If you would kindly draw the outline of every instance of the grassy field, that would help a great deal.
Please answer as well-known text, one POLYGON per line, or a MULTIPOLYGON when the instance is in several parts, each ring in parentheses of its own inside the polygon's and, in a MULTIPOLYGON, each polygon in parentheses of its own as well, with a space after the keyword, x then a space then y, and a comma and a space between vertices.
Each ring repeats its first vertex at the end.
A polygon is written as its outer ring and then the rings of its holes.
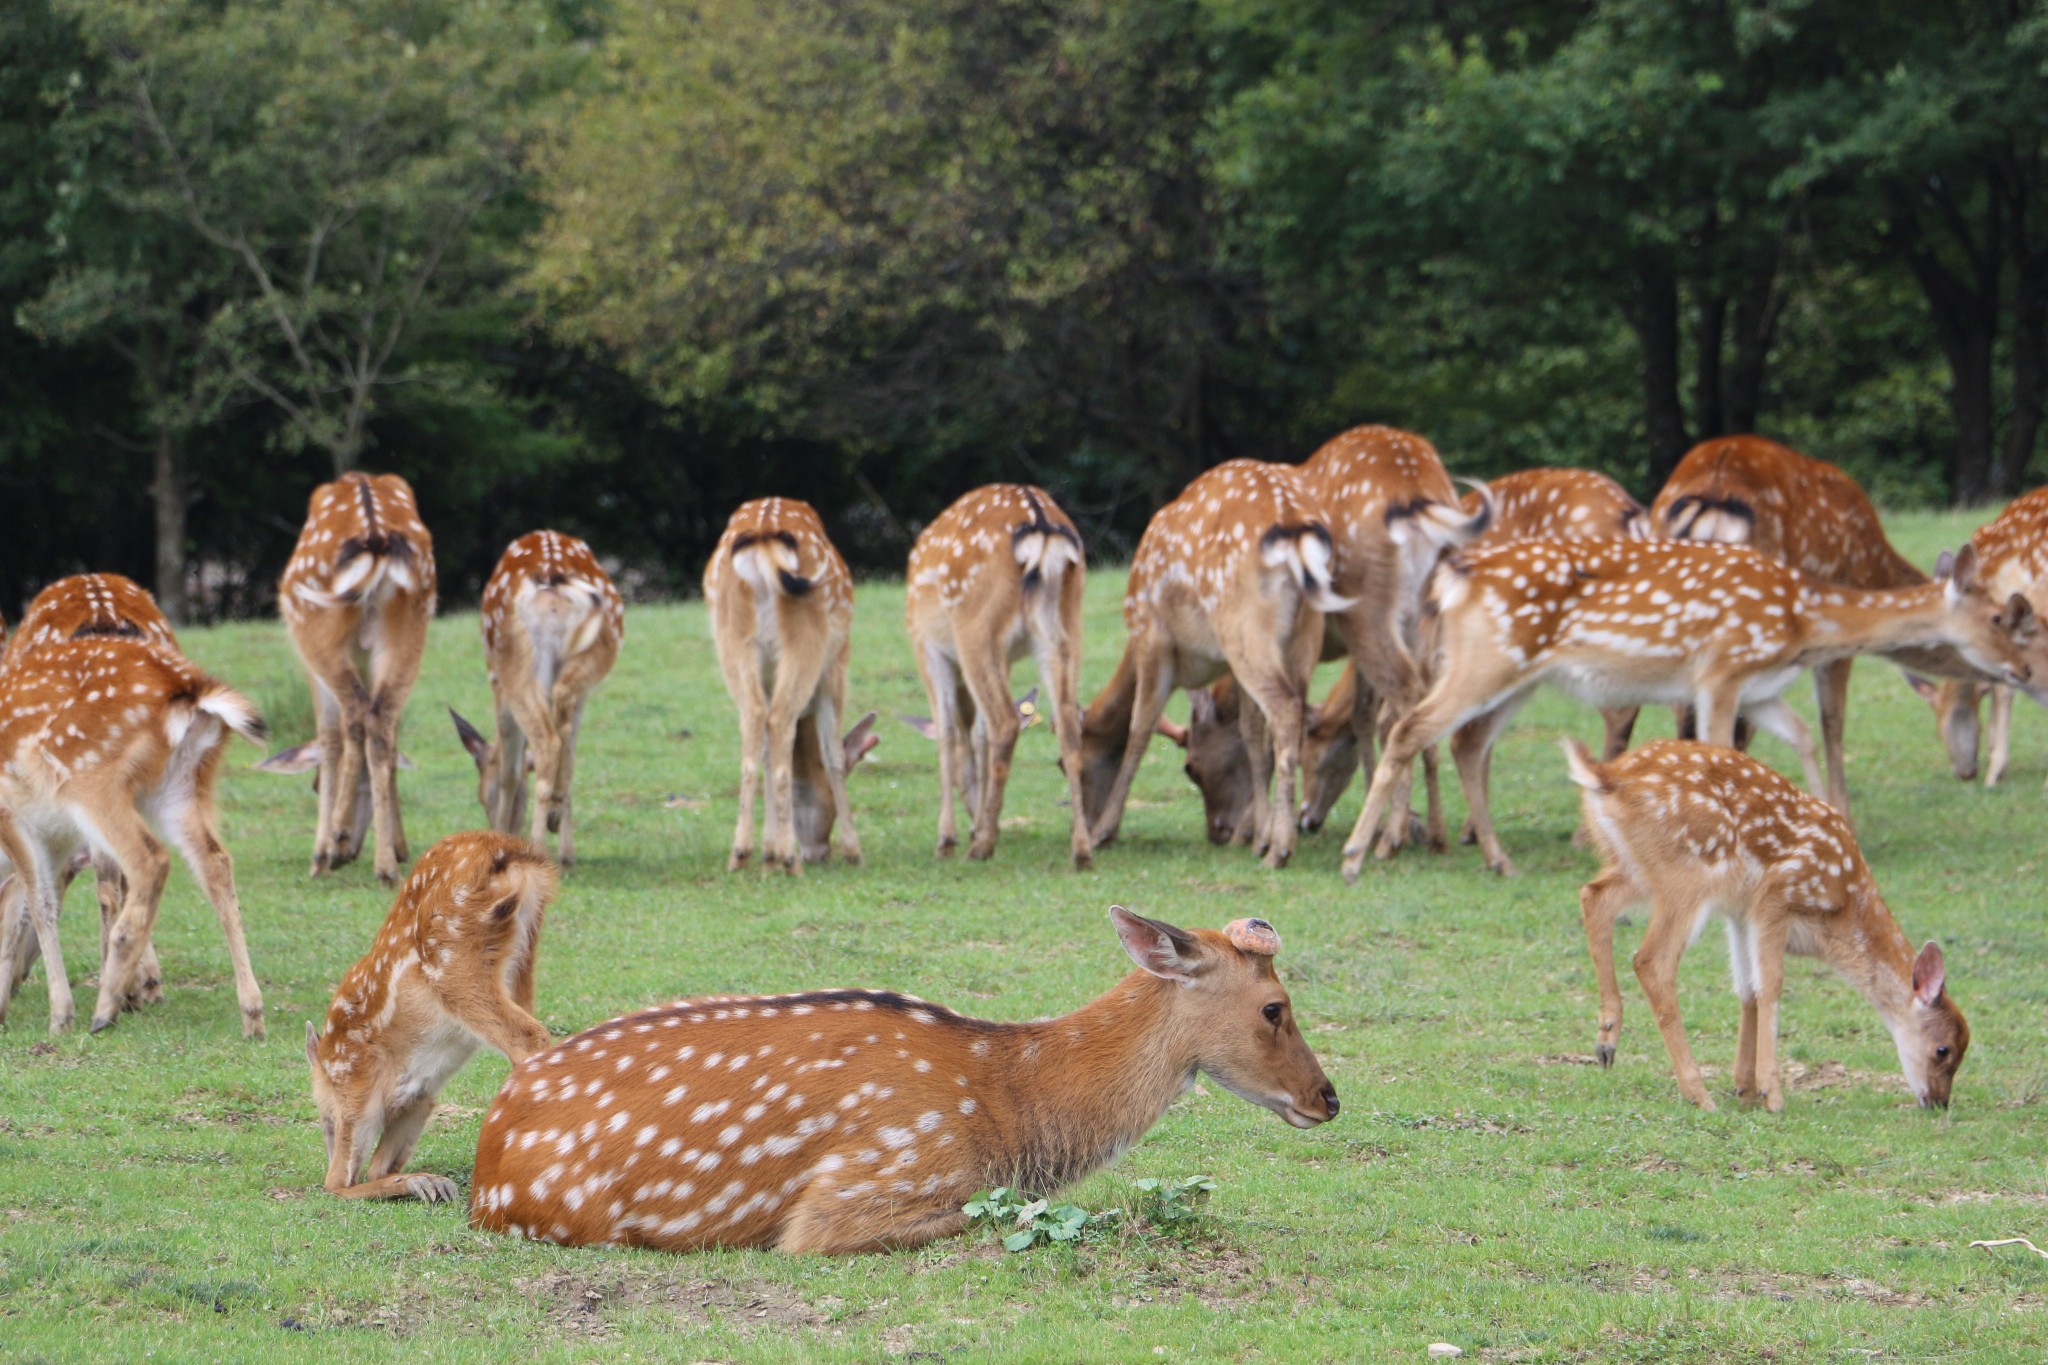
MULTIPOLYGON (((1148 756, 1122 838, 1087 875, 1067 871, 1061 789, 1046 728, 1027 732, 994 864, 934 861, 935 752, 893 716, 925 709, 901 623, 901 584, 873 582, 858 595, 853 703, 883 712, 885 742, 851 784, 869 865, 816 869, 799 881, 723 873, 737 784, 735 728, 699 605, 634 608, 619 670, 593 701, 578 769, 581 854, 542 937, 538 1013, 560 1032, 682 993, 859 985, 902 988, 992 1018, 1060 1013, 1111 984, 1126 966, 1103 913, 1109 902, 1204 927, 1256 913, 1278 925, 1297 1010, 1345 1103, 1339 1120, 1303 1134, 1211 1087, 1185 1098, 1122 1163, 1071 1192, 1090 1209, 1134 1204, 1133 1178, 1208 1173, 1219 1188, 1191 1233, 1136 1222, 1077 1245, 1008 1256, 986 1232, 901 1255, 836 1260, 564 1250, 470 1232, 459 1208, 345 1203, 327 1197, 300 1039, 389 907, 365 863, 308 881, 313 799, 305 781, 247 772, 256 751, 238 744, 222 799, 271 1027, 266 1044, 240 1041, 226 956, 210 911, 181 866, 157 928, 169 999, 102 1036, 47 1039, 39 970, 0 1036, 0 1358, 283 1360, 881 1360, 1419 1359, 1439 1339, 1491 1360, 2040 1359, 2048 1344, 2048 1260, 1968 1249, 1971 1239, 2048 1232, 2045 857, 2048 726, 2023 702, 2012 775, 1993 793, 1949 777, 1926 710, 1887 667, 1857 669, 1848 767, 1866 854, 1910 936, 1940 938, 1975 1038, 1947 1116, 1914 1108, 1877 1015, 1809 961, 1789 969, 1783 1045, 1794 1085, 1782 1116, 1684 1107, 1634 981, 1616 1068, 1590 1066, 1596 1001, 1575 898, 1594 861, 1567 843, 1577 815, 1555 738, 1599 735, 1597 716, 1542 697, 1505 738, 1496 766, 1495 814, 1521 878, 1490 878, 1471 849, 1406 857, 1345 889, 1335 870, 1358 792, 1282 874, 1201 841, 1199 804, 1165 743, 1148 756)), ((489 712, 475 616, 440 619, 409 718, 404 800, 415 847, 480 822, 472 770, 442 705, 489 712)), ((194 659, 259 699, 290 743, 310 716, 281 628, 264 622, 188 634, 194 659)), ((1717 933, 1686 959, 1687 1019, 1711 1085, 1726 1089, 1737 1021, 1717 933)), ((414 1164, 467 1181, 481 1112, 507 1067, 486 1054, 452 1083, 414 1164)), ((1121 645, 1118 575, 1090 583, 1085 683, 1099 686, 1121 645)), ((1969 529, 1956 518, 1899 517, 1894 534, 1918 563, 1969 529)), ((91 897, 77 889, 64 927, 74 972, 91 969, 91 897)))

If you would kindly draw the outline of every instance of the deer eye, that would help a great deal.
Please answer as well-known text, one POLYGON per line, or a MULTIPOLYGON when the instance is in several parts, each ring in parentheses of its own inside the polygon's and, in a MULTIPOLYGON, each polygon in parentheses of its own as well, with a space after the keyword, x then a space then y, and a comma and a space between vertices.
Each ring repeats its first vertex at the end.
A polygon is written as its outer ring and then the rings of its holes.
POLYGON ((1267 1021, 1277 1025, 1282 1015, 1282 1005, 1276 1001, 1265 1005, 1262 1012, 1267 1021))
POLYGON ((1937 1047, 1936 1052, 1937 1057, 1942 1058, 1946 1058, 1950 1052, 1950 1048, 1945 1045, 1937 1047))
POLYGON ((1191 780, 1195 780, 1196 776, 1194 768, 1190 762, 1184 765, 1184 774, 1191 780))

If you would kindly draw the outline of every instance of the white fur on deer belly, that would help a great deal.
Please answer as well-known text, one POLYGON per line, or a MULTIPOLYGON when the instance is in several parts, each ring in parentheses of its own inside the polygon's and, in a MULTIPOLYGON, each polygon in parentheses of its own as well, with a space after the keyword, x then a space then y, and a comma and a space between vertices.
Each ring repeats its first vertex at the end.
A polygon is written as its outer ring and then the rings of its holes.
POLYGON ((411 1105, 423 1095, 437 1094, 445 1084, 481 1048, 480 1040, 467 1029, 451 1020, 443 1020, 432 1029, 413 1052, 393 1091, 391 1108, 395 1110, 411 1105))
POLYGON ((1692 700, 1691 688, 1683 676, 1642 679, 1618 673, 1611 668, 1585 664, 1563 664, 1552 668, 1546 679, 1576 701, 1598 708, 1626 705, 1678 704, 1692 700))
POLYGON ((1740 699, 1744 703, 1773 698, 1784 692, 1802 671, 1800 667, 1790 666, 1759 675, 1749 680, 1741 690, 1740 699))

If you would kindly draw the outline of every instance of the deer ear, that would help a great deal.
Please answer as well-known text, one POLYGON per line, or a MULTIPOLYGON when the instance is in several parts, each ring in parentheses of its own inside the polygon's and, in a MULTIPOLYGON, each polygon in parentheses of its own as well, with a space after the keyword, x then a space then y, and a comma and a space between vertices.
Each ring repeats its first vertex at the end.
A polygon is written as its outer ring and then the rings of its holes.
POLYGON ((1952 604, 1958 601, 1973 588, 1977 561, 1974 545, 1966 543, 1951 557, 1945 553, 1937 562, 1936 580, 1945 581, 1946 587, 1945 598, 1952 604), (1942 572, 1945 563, 1949 572, 1942 572))
POLYGON ((843 737, 844 770, 849 771, 880 743, 880 736, 873 733, 878 714, 871 710, 852 726, 843 737))
POLYGON ((2021 639, 2031 638, 2039 624, 2028 598, 2023 593, 2013 592, 2006 603, 2005 617, 2007 626, 2014 636, 2021 639))
POLYGON ((1189 732, 1186 726, 1179 725, 1162 715, 1155 724, 1156 732, 1185 750, 1189 743, 1189 732))
POLYGON ((1203 724, 1214 723, 1218 718, 1218 707, 1215 695, 1207 688, 1190 691, 1190 724, 1203 724))
POLYGON ((1015 702, 1016 712, 1023 728, 1029 728, 1044 719, 1037 705, 1038 688, 1034 686, 1015 702))
POLYGON ((305 1049, 308 1062, 316 1065, 318 1061, 318 1046, 319 1030, 309 1018, 306 1023, 305 1049))
POLYGON ((460 741, 481 770, 488 760, 491 745, 468 721, 450 707, 449 712, 460 741))
POLYGON ((1906 672, 1903 676, 1913 691, 1924 700, 1931 704, 1936 702, 1939 692, 1938 685, 1923 677, 1906 672))
POLYGON ((1182 982, 1192 982, 1204 965, 1205 950, 1198 939, 1177 927, 1138 915, 1118 905, 1111 905, 1110 917, 1126 952, 1140 969, 1160 978, 1182 982))
POLYGON ((928 740, 937 741, 939 737, 935 722, 930 717, 905 715, 899 717, 901 721, 928 740))
POLYGON ((269 773, 290 775, 318 769, 321 751, 317 741, 310 741, 303 744, 282 750, 259 761, 252 765, 255 770, 269 773))
POLYGON ((1932 1006, 1942 995, 1945 982, 1945 964, 1942 950, 1936 942, 1930 940, 1925 945, 1914 962, 1912 973, 1913 998, 1922 1005, 1932 1006))

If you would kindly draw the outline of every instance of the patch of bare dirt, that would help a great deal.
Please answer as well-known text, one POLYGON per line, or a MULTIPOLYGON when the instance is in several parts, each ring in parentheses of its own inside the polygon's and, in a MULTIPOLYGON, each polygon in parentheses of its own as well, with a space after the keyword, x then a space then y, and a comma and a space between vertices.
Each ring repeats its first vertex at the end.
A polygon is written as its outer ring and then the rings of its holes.
POLYGON ((613 1270, 597 1273, 558 1271, 514 1281, 514 1287, 535 1302, 564 1335, 601 1340, 614 1334, 607 1313, 622 1309, 656 1309, 671 1315, 679 1323, 701 1327, 715 1324, 738 1329, 744 1335, 823 1327, 840 1301, 828 1298, 810 1304, 784 1285, 757 1279, 704 1278, 613 1270))
POLYGON ((1736 1301, 1769 1298, 1783 1301, 1804 1300, 1853 1300, 1882 1307, 1923 1308, 1934 1301, 1926 1294, 1895 1290, 1875 1281, 1850 1276, 1785 1274, 1691 1267, 1680 1270, 1670 1268, 1640 1269, 1630 1272, 1617 1287, 1631 1293, 1652 1294, 1684 1290, 1702 1293, 1717 1301, 1736 1301))
POLYGON ((1540 1055, 1535 1060, 1538 1065, 1547 1066, 1598 1066, 1598 1060, 1595 1055, 1583 1053, 1553 1053, 1540 1055))
POLYGON ((466 1125, 482 1117, 485 1111, 481 1108, 454 1104, 438 1103, 428 1119, 427 1130, 431 1131, 445 1127, 466 1125))

